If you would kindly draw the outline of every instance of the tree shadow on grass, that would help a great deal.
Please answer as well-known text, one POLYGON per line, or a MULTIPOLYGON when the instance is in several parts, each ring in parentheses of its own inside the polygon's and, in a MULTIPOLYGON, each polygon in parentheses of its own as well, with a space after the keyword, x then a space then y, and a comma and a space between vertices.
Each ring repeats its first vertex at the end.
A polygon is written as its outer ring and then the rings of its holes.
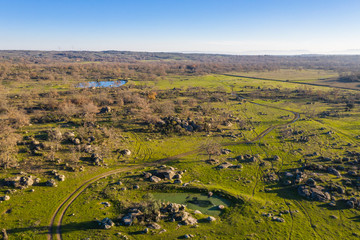
POLYGON ((144 230, 140 230, 138 231, 130 232, 129 235, 138 235, 143 234, 146 232, 144 230))
MULTIPOLYGON (((93 229, 101 229, 99 225, 96 221, 84 221, 86 222, 77 223, 73 223, 65 224, 61 226, 61 232, 64 233, 79 231, 93 229)), ((40 234, 47 234, 49 230, 49 226, 29 226, 31 227, 15 228, 7 229, 7 233, 11 236, 11 234, 15 234, 30 231, 37 232, 40 234)))
POLYGON ((360 222, 360 215, 357 216, 349 218, 350 219, 355 222, 360 222))
POLYGON ((297 186, 284 186, 281 184, 274 184, 274 185, 267 186, 269 190, 266 190, 266 193, 276 193, 278 197, 285 199, 292 200, 299 200, 303 199, 298 195, 297 186))
POLYGON ((331 206, 327 203, 320 204, 317 206, 325 208, 328 210, 342 210, 349 209, 346 205, 346 200, 340 200, 336 201, 336 206, 331 206))

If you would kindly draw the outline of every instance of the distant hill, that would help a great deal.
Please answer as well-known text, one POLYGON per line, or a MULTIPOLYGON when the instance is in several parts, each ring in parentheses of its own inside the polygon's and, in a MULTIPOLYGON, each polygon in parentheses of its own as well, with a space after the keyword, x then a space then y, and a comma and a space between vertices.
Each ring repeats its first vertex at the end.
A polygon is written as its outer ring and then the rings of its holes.
POLYGON ((284 68, 300 68, 323 69, 342 71, 358 71, 360 68, 360 55, 295 55, 291 56, 269 55, 237 55, 215 54, 191 53, 152 52, 111 51, 39 51, 17 50, 4 50, 0 52, 0 61, 9 61, 15 63, 22 62, 39 64, 53 62, 112 62, 131 63, 151 61, 168 62, 180 62, 213 63, 219 64, 251 66, 256 65, 269 65, 284 68))

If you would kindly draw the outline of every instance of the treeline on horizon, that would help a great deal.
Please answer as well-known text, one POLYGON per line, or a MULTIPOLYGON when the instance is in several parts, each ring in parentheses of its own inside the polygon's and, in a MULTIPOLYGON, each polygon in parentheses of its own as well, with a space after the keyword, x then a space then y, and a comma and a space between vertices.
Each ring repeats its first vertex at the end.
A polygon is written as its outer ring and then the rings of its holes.
POLYGON ((241 55, 200 54, 140 52, 120 51, 38 51, 4 50, 0 52, 0 80, 23 80, 36 79, 41 80, 88 79, 94 80, 110 78, 117 78, 139 80, 153 80, 159 77, 174 74, 187 75, 198 75, 216 73, 243 72, 256 71, 270 71, 282 69, 282 68, 332 70, 338 72, 345 81, 347 81, 348 76, 352 76, 360 70, 360 55, 304 55, 284 56, 262 55, 263 56, 241 55))

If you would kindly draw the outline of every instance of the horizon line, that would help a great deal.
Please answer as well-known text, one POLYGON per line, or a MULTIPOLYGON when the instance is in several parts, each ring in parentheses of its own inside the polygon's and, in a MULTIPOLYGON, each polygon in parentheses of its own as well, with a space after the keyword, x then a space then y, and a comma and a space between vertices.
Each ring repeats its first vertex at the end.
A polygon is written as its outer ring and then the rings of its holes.
POLYGON ((238 52, 204 51, 199 50, 183 51, 157 51, 135 50, 119 50, 111 49, 95 50, 73 49, 58 50, 52 49, 48 49, 44 50, 38 49, 0 49, 0 52, 11 51, 18 51, 41 52, 112 52, 110 51, 117 52, 123 52, 146 53, 165 53, 188 54, 197 54, 218 55, 241 56, 293 56, 316 55, 322 55, 327 56, 332 55, 336 56, 342 55, 355 56, 360 55, 360 49, 351 49, 334 51, 326 52, 313 52, 306 50, 259 50, 238 52))

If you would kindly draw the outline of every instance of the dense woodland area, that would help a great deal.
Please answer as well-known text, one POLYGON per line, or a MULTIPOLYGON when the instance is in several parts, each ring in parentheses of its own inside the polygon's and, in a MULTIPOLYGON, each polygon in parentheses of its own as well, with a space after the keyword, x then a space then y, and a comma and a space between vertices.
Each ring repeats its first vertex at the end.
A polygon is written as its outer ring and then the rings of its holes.
POLYGON ((118 51, 104 51, 100 52, 78 51, 0 51, 0 62, 24 64, 43 64, 47 65, 57 63, 71 63, 78 62, 101 63, 115 63, 130 70, 138 70, 147 72, 151 71, 155 74, 160 75, 166 73, 180 73, 187 72, 200 74, 205 73, 215 73, 233 71, 272 70, 283 68, 304 68, 334 70, 340 72, 346 72, 358 70, 360 66, 360 55, 307 55, 285 56, 272 56, 268 55, 256 56, 252 56, 209 54, 204 54, 164 53, 118 51))
POLYGON ((174 74, 181 74, 196 75, 216 73, 260 71, 273 71, 283 68, 332 70, 341 73, 340 81, 358 81, 354 74, 360 67, 360 56, 337 56, 315 55, 285 56, 244 56, 197 54, 167 53, 128 52, 112 51, 97 52, 77 51, 70 51, 62 52, 50 51, 46 52, 40 51, 0 51, 0 80, 6 81, 43 80, 52 80, 81 79, 96 80, 110 78, 131 79, 140 81, 143 80, 154 80, 159 77, 174 74))

